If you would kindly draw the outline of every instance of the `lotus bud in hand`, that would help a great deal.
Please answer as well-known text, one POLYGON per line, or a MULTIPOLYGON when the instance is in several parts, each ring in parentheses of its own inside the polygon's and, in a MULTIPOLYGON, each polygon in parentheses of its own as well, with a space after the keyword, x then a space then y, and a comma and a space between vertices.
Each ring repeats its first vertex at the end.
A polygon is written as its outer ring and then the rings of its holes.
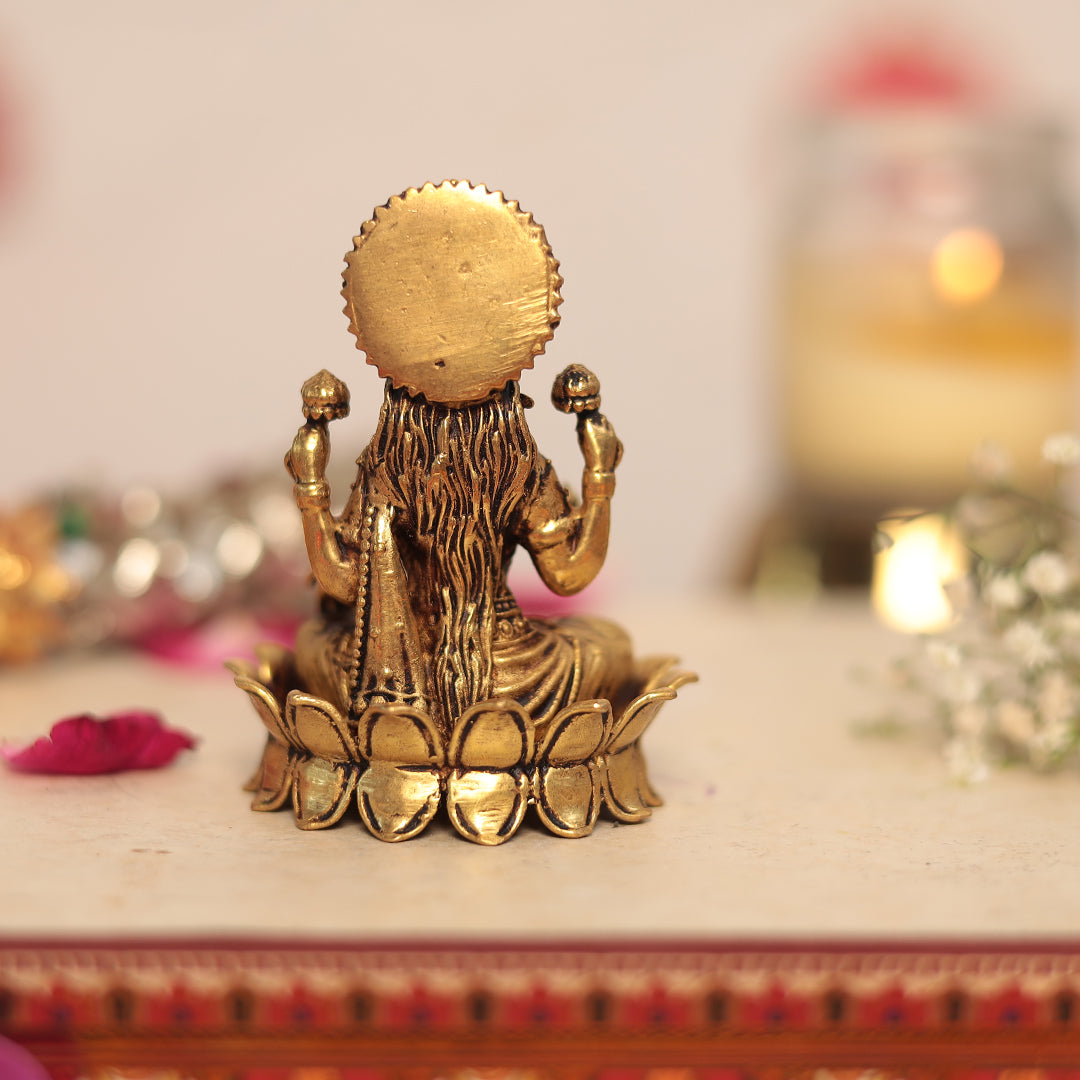
POLYGON ((595 374, 582 365, 573 364, 565 368, 556 378, 552 388, 551 399, 555 408, 567 414, 574 413, 580 414, 598 412, 601 402, 599 380, 595 374))
POLYGON ((301 390, 304 416, 310 421, 334 420, 346 417, 349 412, 350 395, 347 385, 324 368, 304 383, 301 390))

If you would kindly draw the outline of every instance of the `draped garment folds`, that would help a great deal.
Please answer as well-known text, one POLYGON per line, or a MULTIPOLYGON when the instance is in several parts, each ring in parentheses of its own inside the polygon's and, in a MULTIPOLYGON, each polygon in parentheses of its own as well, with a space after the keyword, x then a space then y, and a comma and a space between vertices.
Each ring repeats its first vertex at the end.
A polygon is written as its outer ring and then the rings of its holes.
MULTIPOLYGON (((429 422, 422 432, 399 430, 417 406, 388 391, 379 430, 358 462, 357 479, 336 533, 343 553, 361 568, 355 603, 324 595, 320 614, 301 628, 297 641, 297 670, 305 687, 356 720, 371 702, 401 702, 423 709, 447 732, 466 708, 480 701, 507 697, 519 703, 539 727, 574 701, 615 697, 631 671, 630 641, 622 629, 604 619, 576 617, 553 620, 525 617, 507 584, 506 573, 518 545, 532 553, 573 546, 573 515, 569 496, 523 426, 527 446, 505 446, 484 427, 480 406, 466 409, 423 404, 443 424, 476 425, 478 430, 448 434, 429 422), (379 436, 389 424, 387 410, 399 410, 394 439, 379 436), (478 447, 474 460, 460 466, 447 455, 467 453, 469 446, 478 447), (480 481, 461 482, 461 470, 483 473, 480 481), (429 451, 410 449, 409 440, 430 442, 429 451), (403 443, 410 458, 391 457, 403 443)), ((516 385, 506 388, 518 410, 516 385)))

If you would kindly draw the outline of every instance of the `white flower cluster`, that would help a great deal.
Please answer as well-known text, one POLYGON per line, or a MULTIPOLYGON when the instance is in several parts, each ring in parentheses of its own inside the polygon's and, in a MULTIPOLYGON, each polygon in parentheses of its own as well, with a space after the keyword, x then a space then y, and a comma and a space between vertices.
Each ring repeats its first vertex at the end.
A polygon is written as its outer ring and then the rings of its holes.
MULTIPOLYGON (((1044 771, 1073 756, 1080 744, 1080 549, 1071 529, 1078 519, 1062 506, 1060 490, 1046 498, 1011 488, 982 448, 976 473, 985 487, 962 496, 953 514, 977 558, 969 599, 949 630, 926 638, 921 653, 896 665, 905 685, 933 704, 946 727, 945 763, 953 777, 968 784, 985 780, 994 764, 1022 762, 1044 771)), ((1060 483, 1065 470, 1080 465, 1080 438, 1069 433, 1048 437, 1043 446, 1043 459, 1055 468, 1060 483)))
POLYGON ((1053 434, 1045 440, 1042 447, 1042 457, 1051 464, 1066 467, 1080 463, 1080 437, 1070 432, 1053 434))

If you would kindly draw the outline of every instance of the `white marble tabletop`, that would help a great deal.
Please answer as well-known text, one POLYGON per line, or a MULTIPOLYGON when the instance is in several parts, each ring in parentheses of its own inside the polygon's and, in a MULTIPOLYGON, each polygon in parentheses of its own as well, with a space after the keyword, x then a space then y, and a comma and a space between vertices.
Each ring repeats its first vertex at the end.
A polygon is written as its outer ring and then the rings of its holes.
POLYGON ((928 733, 888 741, 855 736, 853 726, 882 708, 883 700, 851 677, 855 668, 880 664, 907 647, 854 602, 789 611, 729 602, 695 608, 630 606, 616 614, 634 631, 641 652, 679 652, 703 677, 664 710, 645 740, 653 779, 667 803, 646 823, 621 827, 603 819, 589 838, 568 841, 526 826, 509 844, 491 849, 470 845, 439 821, 413 842, 385 845, 369 835, 353 811, 334 829, 313 833, 296 830, 289 812, 254 814, 242 789, 259 755, 264 730, 227 675, 190 673, 131 655, 47 664, 0 673, 0 737, 14 741, 40 734, 62 715, 149 706, 200 737, 200 747, 165 770, 83 778, 25 776, 0 769, 4 872, 0 877, 0 936, 252 935, 369 938, 760 938, 1063 937, 1080 932, 1080 777, 1074 769, 1048 779, 1012 769, 973 789, 951 783, 928 733))

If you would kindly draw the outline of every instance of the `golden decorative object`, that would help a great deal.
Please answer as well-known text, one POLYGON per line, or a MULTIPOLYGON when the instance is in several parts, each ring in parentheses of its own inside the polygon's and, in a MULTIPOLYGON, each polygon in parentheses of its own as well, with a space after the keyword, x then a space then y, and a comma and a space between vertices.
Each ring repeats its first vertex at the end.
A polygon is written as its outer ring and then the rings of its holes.
POLYGON ((599 380, 590 370, 580 365, 570 365, 562 372, 553 385, 551 396, 552 403, 558 410, 567 414, 598 411, 601 403, 599 380))
POLYGON ((64 567, 60 558, 57 517, 44 506, 33 504, 0 516, 0 663, 33 661, 64 644, 68 636, 67 604, 78 593, 78 583, 64 567))
POLYGON ((561 277, 541 226, 501 194, 460 180, 409 190, 375 210, 373 219, 365 223, 346 260, 344 296, 351 329, 369 361, 397 387, 424 394, 428 401, 457 405, 481 401, 532 366, 557 327, 561 277))
POLYGON ((333 515, 325 472, 330 450, 328 422, 348 414, 348 389, 324 369, 302 387, 305 421, 286 456, 319 598, 319 613, 298 632, 295 651, 265 645, 254 662, 234 661, 229 666, 269 732, 263 757, 251 784, 253 810, 275 810, 291 799, 298 828, 319 829, 338 822, 354 796, 364 825, 382 841, 400 841, 419 835, 443 805, 455 830, 471 841, 493 846, 513 837, 532 804, 544 825, 559 836, 578 837, 591 833, 603 806, 620 822, 640 822, 661 802, 648 781, 640 739, 662 704, 696 676, 676 670, 671 658, 634 661, 626 632, 602 619, 579 617, 550 620, 525 617, 507 585, 506 573, 516 547, 527 550, 543 581, 560 596, 578 592, 594 578, 606 557, 611 499, 623 445, 600 410, 600 381, 578 364, 558 375, 551 395, 555 407, 575 417, 584 466, 581 503, 575 504, 532 439, 516 379, 553 335, 561 280, 542 228, 500 193, 449 180, 393 197, 363 228, 344 271, 346 310, 359 345, 387 379, 383 406, 344 511, 333 515))
POLYGON ((304 383, 301 390, 304 417, 311 421, 339 419, 348 416, 350 397, 348 387, 324 368, 304 383))

